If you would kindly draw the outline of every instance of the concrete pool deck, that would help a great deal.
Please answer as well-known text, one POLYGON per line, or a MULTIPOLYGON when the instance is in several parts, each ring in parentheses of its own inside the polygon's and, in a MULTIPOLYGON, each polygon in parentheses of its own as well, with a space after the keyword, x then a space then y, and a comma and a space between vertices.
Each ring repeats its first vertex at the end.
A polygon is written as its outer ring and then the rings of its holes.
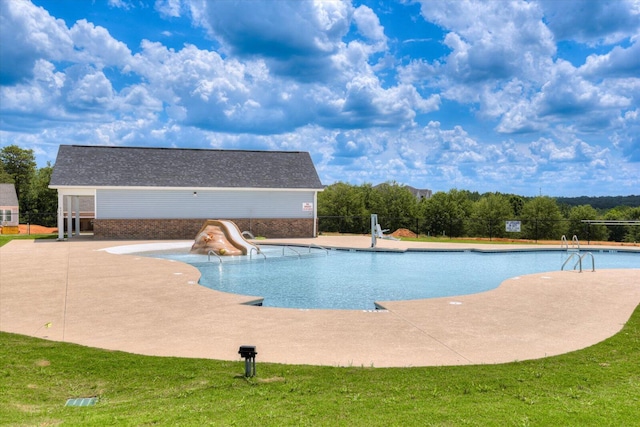
MULTIPOLYGON (((81 236, 67 241, 41 240, 15 240, 0 248, 0 330, 20 334, 100 348, 149 355, 239 360, 238 349, 240 345, 256 345, 258 362, 344 366, 398 367, 503 363, 555 355, 587 347, 611 336, 620 330, 640 302, 640 269, 620 270, 598 270, 596 252, 596 272, 557 271, 509 279, 493 290, 479 294, 422 300, 382 303, 387 310, 303 310, 248 306, 241 304, 255 298, 217 292, 197 285, 200 272, 193 266, 167 260, 107 253, 103 249, 115 246, 160 242, 118 241, 96 241, 81 236)), ((371 237, 322 236, 314 239, 269 240, 264 243, 316 244, 327 247, 369 248, 371 237)), ((378 240, 378 248, 506 249, 506 245, 426 243, 378 240)), ((583 245, 582 250, 607 250, 604 246, 590 247, 583 245)))

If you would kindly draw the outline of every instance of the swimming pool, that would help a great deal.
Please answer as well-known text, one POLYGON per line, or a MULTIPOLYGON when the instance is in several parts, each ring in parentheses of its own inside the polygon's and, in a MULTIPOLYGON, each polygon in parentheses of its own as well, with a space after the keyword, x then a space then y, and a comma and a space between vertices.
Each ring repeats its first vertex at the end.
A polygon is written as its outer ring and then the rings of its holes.
MULTIPOLYGON (((268 254, 266 258, 255 258, 250 262, 219 262, 215 258, 208 262, 187 254, 159 255, 192 264, 201 271, 200 285, 221 291, 264 298, 262 306, 308 309, 375 309, 378 301, 407 300, 471 294, 496 288, 504 280, 528 274, 559 270, 569 254, 565 251, 510 251, 506 252, 452 251, 440 252, 428 251, 382 252, 333 250, 328 252, 316 251, 305 257, 306 248, 286 248, 262 246, 263 251, 268 254), (269 256, 269 250, 274 255, 283 252, 288 256, 269 256)), ((591 251, 594 255, 596 270, 614 268, 640 268, 640 253, 619 251, 591 251)), ((591 259, 586 257, 583 262, 584 274, 589 274, 591 259)), ((570 261, 565 268, 571 270, 574 262, 570 261)))

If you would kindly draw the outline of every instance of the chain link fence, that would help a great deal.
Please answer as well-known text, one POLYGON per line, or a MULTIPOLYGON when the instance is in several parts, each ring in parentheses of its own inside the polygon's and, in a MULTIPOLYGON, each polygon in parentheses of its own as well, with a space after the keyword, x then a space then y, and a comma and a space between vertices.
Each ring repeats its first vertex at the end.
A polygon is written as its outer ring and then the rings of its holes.
MULTIPOLYGON (((510 239, 538 241, 543 240, 560 240, 564 234, 570 240, 575 235, 582 242, 601 241, 637 243, 640 239, 640 224, 610 225, 592 224, 579 220, 509 219, 455 218, 422 218, 378 216, 378 221, 382 227, 391 233, 399 229, 406 229, 420 237, 465 238, 510 239), (512 231, 507 231, 508 222, 512 231)), ((318 221, 320 233, 360 234, 371 234, 371 216, 319 216, 318 221)), ((30 231, 30 224, 57 228, 57 212, 27 212, 20 214, 20 224, 27 224, 27 234, 37 234, 30 231)), ((92 220, 81 218, 80 231, 92 231, 92 220)))
MULTIPOLYGON (((575 235, 580 241, 587 242, 596 241, 629 242, 635 243, 640 233, 640 224, 628 225, 596 225, 578 220, 517 219, 447 218, 428 218, 390 217, 378 216, 378 223, 385 229, 392 233, 399 229, 407 229, 418 237, 473 238, 529 240, 533 241, 546 240, 560 240, 563 235, 570 240, 575 235)), ((319 233, 364 234, 370 234, 371 230, 370 216, 319 216, 319 233)))
POLYGON ((26 230, 27 234, 38 234, 36 231, 31 229, 31 225, 35 225, 47 227, 57 227, 57 212, 47 212, 43 213, 37 212, 21 212, 19 217, 20 219, 19 224, 26 225, 26 230))

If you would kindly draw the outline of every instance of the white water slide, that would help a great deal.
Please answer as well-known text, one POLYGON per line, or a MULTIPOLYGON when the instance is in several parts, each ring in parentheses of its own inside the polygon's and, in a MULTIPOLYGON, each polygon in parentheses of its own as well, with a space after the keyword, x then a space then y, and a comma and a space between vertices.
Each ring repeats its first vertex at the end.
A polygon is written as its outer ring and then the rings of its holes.
POLYGON ((237 226, 234 222, 227 220, 209 220, 208 223, 212 223, 219 226, 223 231, 230 242, 239 249, 246 255, 253 249, 259 252, 258 247, 245 239, 237 226))

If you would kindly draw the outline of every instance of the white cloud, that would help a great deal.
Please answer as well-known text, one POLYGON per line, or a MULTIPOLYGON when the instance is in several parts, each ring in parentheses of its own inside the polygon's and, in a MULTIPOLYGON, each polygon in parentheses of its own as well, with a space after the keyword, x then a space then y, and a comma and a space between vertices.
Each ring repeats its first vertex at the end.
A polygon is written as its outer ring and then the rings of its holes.
POLYGON ((365 37, 373 41, 380 42, 386 45, 386 37, 384 33, 384 29, 381 25, 378 16, 369 7, 362 5, 355 9, 353 16, 355 22, 358 28, 358 31, 365 37))
POLYGON ((83 19, 76 22, 74 26, 70 29, 69 34, 75 46, 76 54, 74 59, 79 62, 89 63, 100 68, 107 66, 118 66, 122 67, 128 64, 131 58, 131 52, 125 44, 114 39, 104 27, 97 27, 83 19))
POLYGON ((155 10, 159 12, 162 16, 171 18, 180 17, 182 12, 184 8, 182 0, 156 0, 154 6, 155 10))
POLYGON ((106 77, 103 72, 85 67, 68 69, 63 95, 68 109, 74 111, 82 110, 93 111, 103 114, 113 109, 114 92, 111 83, 106 77))
POLYGON ((640 39, 638 36, 633 38, 633 44, 627 48, 623 48, 619 46, 614 47, 611 51, 603 55, 591 55, 587 57, 586 62, 579 70, 584 76, 600 78, 605 77, 631 77, 640 78, 640 39))
MULTIPOLYGON (((562 6, 534 1, 421 1, 422 18, 440 27, 443 35, 428 46, 442 45, 439 58, 404 39, 389 48, 389 40, 395 40, 394 27, 381 25, 382 9, 372 3, 353 7, 350 1, 214 2, 206 0, 157 0, 153 10, 136 2, 116 0, 95 7, 129 16, 135 13, 159 14, 167 25, 146 33, 192 39, 177 23, 195 26, 203 37, 174 48, 144 39, 135 55, 105 28, 85 19, 66 24, 26 1, 0 2, 0 40, 12 40, 0 49, 1 140, 41 147, 49 154, 58 143, 90 143, 311 151, 323 181, 380 182, 392 179, 419 187, 446 189, 453 187, 490 191, 507 186, 525 194, 538 186, 571 185, 584 189, 585 182, 605 182, 613 173, 638 186, 640 116, 640 55, 638 38, 632 34, 634 18, 615 22, 609 17, 622 15, 619 8, 594 8, 608 28, 558 28, 559 23, 579 26, 579 20, 558 15, 562 6), (581 58, 565 58, 555 39, 561 31, 570 43, 592 43, 581 58), (622 36, 625 41, 613 47, 602 44, 622 36)), ((630 17, 637 10, 621 0, 630 17)), ((396 3, 403 12, 416 9, 396 3)))
POLYGON ((27 80, 33 76, 33 67, 38 59, 57 60, 65 59, 73 54, 73 42, 63 21, 52 17, 47 11, 26 1, 0 1, 0 40, 2 40, 2 49, 0 49, 0 61, 3 65, 0 69, 0 85, 13 84, 27 80))
POLYGON ((521 1, 503 2, 468 1, 448 1, 444 0, 428 1, 421 1, 421 12, 425 19, 441 26, 448 31, 444 42, 452 51, 442 65, 443 70, 451 80, 469 83, 473 83, 517 77, 529 79, 538 78, 542 67, 548 64, 550 56, 554 55, 556 50, 552 35, 542 21, 542 13, 536 4, 521 1))
POLYGON ((125 0, 108 0, 108 5, 111 7, 127 10, 129 10, 134 7, 131 3, 125 0))
POLYGON ((596 44, 601 43, 610 44, 638 34, 640 27, 640 4, 635 0, 576 0, 570 1, 538 0, 543 8, 549 26, 558 40, 575 40, 582 43, 596 44))

